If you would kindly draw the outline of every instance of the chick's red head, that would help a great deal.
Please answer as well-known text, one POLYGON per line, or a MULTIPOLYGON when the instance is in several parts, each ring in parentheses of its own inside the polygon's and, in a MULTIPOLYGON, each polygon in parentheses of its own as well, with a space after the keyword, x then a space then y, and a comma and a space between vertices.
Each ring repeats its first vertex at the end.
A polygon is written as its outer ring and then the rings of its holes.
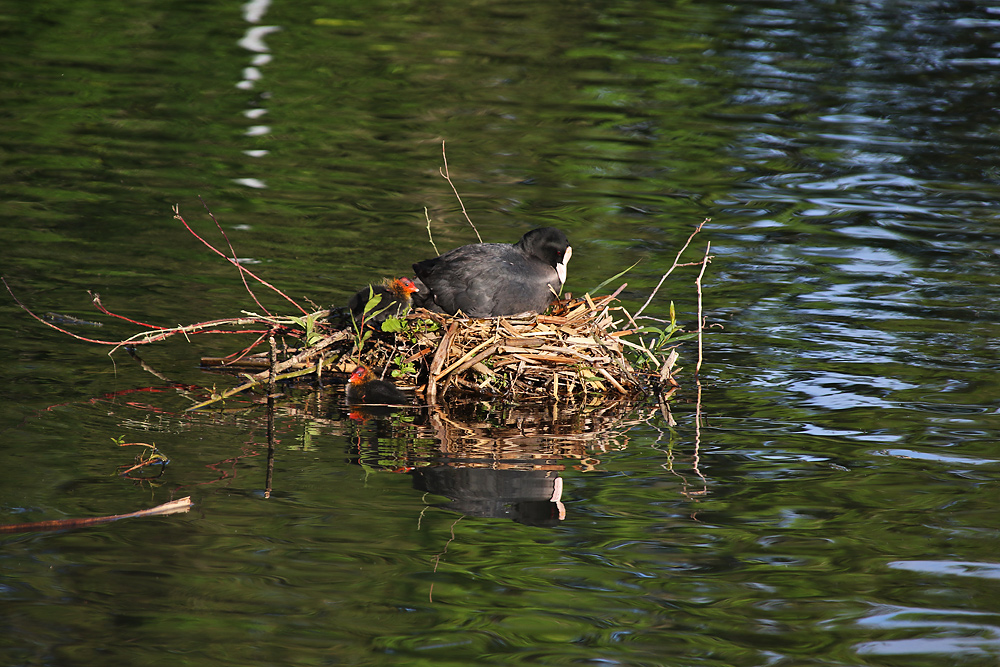
POLYGON ((350 383, 356 385, 363 384, 370 379, 370 371, 364 366, 358 366, 353 372, 349 380, 350 383))
POLYGON ((405 297, 411 294, 419 291, 418 289, 411 279, 404 277, 393 280, 390 288, 401 297, 405 297))

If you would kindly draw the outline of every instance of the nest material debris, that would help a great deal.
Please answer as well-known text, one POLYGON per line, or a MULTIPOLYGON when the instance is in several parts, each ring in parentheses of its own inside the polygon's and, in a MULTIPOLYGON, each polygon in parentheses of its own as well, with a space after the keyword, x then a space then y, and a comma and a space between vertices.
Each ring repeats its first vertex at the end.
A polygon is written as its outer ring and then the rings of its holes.
POLYGON ((442 318, 442 335, 436 343, 427 378, 425 394, 429 403, 454 387, 463 392, 509 395, 518 398, 557 398, 582 393, 617 393, 629 396, 642 387, 635 370, 625 355, 620 336, 629 331, 616 331, 614 316, 619 309, 610 307, 614 297, 604 297, 595 302, 588 297, 561 305, 558 315, 532 315, 491 320, 466 320, 442 318))
MULTIPOLYGON (((467 319, 420 310, 407 314, 398 332, 380 332, 367 338, 358 354, 356 332, 339 328, 314 345, 289 356, 275 367, 279 379, 322 373, 324 369, 347 373, 359 362, 380 371, 383 377, 391 373, 400 387, 413 390, 428 403, 434 403, 448 393, 469 396, 501 397, 516 400, 547 399, 574 401, 579 396, 634 396, 654 384, 678 385, 672 376, 676 353, 661 359, 647 348, 623 338, 638 330, 629 314, 610 295, 593 299, 589 296, 558 302, 551 314, 485 319, 467 319), (632 362, 637 354, 644 363, 637 365, 632 362), (627 322, 632 328, 619 328, 627 322)), ((230 370, 258 371, 247 384, 225 393, 227 397, 270 378, 265 360, 255 357, 244 358, 238 365, 224 364, 219 359, 202 359, 203 365, 230 370)))

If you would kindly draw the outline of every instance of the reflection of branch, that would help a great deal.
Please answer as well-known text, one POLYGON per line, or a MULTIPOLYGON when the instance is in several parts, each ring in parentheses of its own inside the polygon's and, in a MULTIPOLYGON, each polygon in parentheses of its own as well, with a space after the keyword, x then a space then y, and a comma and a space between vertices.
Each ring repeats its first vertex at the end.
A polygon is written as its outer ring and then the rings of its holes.
POLYGON ((266 500, 271 497, 275 454, 274 422, 275 412, 276 380, 277 374, 275 370, 277 363, 277 347, 273 333, 268 337, 269 347, 269 372, 268 393, 266 401, 267 407, 267 418, 266 423, 268 447, 268 454, 266 468, 265 492, 264 496, 266 500))
MULTIPOLYGON (((436 573, 441 558, 447 553, 450 543, 455 540, 455 527, 458 522, 462 520, 463 516, 459 516, 450 526, 450 537, 445 543, 443 551, 438 554, 434 557, 434 566, 432 571, 436 573)), ((431 582, 429 590, 429 602, 433 603, 433 594, 434 582, 431 582)))
POLYGON ((701 494, 707 494, 707 480, 700 470, 699 466, 700 462, 700 445, 701 409, 702 387, 700 381, 696 380, 697 388, 697 395, 695 419, 695 446, 692 458, 692 466, 695 472, 702 480, 704 484, 701 494))

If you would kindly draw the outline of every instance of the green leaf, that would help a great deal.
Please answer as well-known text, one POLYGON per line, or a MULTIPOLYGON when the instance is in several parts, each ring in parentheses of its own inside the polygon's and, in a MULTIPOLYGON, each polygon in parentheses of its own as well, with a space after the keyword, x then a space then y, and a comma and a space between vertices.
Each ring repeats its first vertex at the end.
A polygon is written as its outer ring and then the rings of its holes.
POLYGON ((381 327, 383 332, 401 332, 404 328, 404 321, 397 317, 387 317, 382 323, 381 327))
POLYGON ((635 263, 614 276, 611 277, 601 283, 596 287, 589 291, 589 293, 593 294, 604 287, 608 284, 624 275, 629 271, 639 264, 642 260, 640 259, 635 263))
POLYGON ((382 300, 382 296, 374 293, 373 287, 369 286, 369 299, 366 304, 364 308, 364 313, 367 314, 380 304, 382 300))

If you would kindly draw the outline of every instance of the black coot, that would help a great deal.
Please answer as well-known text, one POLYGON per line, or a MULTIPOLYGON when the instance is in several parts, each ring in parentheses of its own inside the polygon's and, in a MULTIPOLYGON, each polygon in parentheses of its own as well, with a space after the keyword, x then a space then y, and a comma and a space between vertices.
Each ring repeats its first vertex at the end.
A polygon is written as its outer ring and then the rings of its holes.
POLYGON ((366 366, 358 366, 350 376, 347 391, 348 402, 352 404, 385 404, 404 405, 409 403, 406 395, 390 382, 376 379, 373 373, 366 366))
POLYGON ((348 303, 348 307, 357 323, 374 324, 380 323, 389 317, 398 317, 404 315, 411 305, 412 294, 418 292, 418 287, 408 278, 403 277, 385 281, 382 285, 372 285, 356 293, 348 303), (379 302, 366 316, 363 310, 373 294, 382 298, 379 302))
POLYGON ((543 312, 555 298, 566 278, 566 266, 573 253, 565 233, 555 228, 547 227, 530 230, 515 244, 487 243, 462 246, 435 258, 415 263, 413 268, 418 278, 419 296, 414 298, 414 305, 454 315, 460 312, 468 317, 479 318, 506 316, 527 312, 543 312))

